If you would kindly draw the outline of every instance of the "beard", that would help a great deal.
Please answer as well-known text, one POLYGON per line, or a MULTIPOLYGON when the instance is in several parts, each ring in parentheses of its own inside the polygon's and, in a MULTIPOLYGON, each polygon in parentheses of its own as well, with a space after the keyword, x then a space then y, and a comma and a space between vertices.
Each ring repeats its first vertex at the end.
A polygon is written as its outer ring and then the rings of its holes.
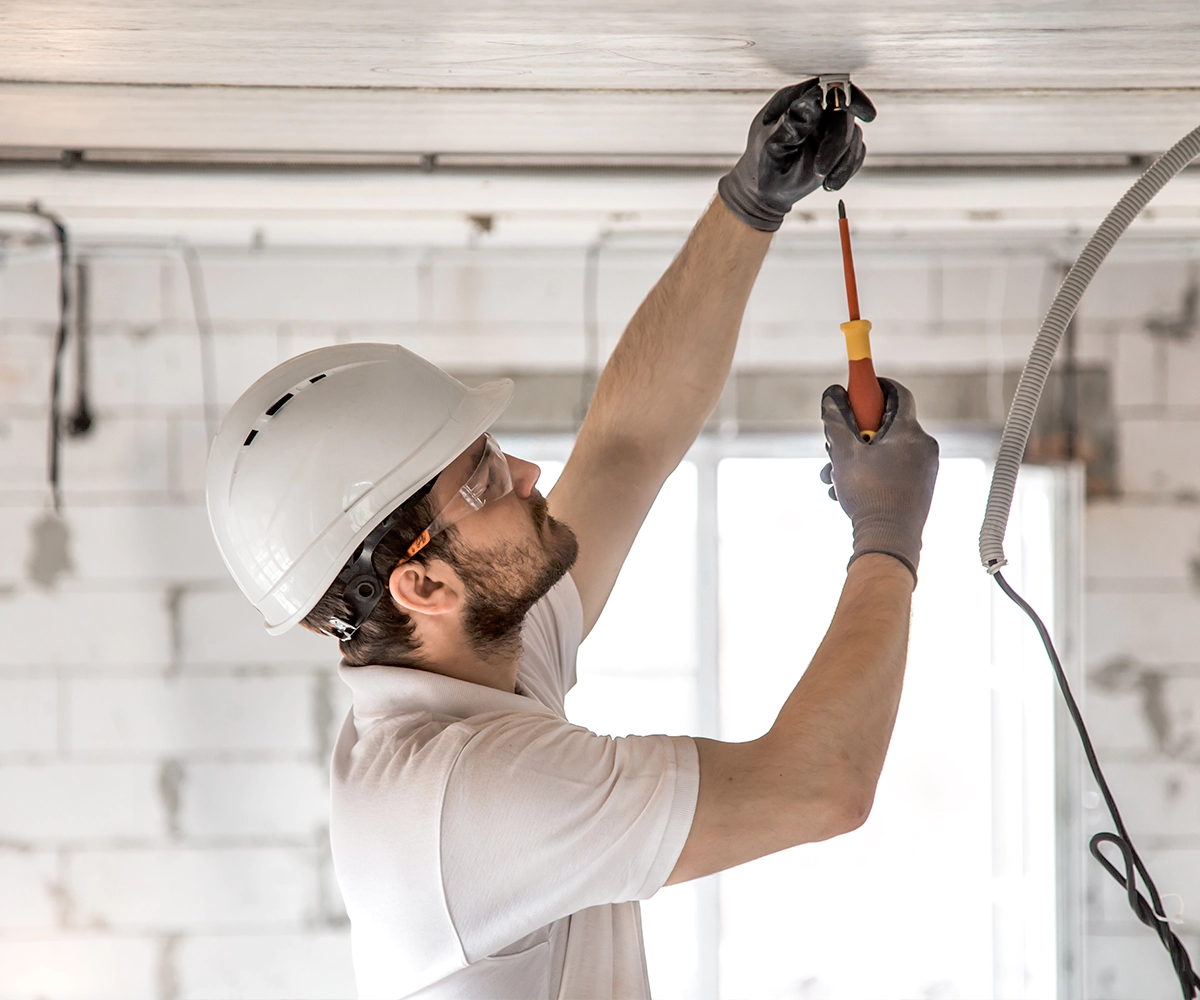
POLYGON ((451 561, 465 588, 464 631, 472 647, 483 656, 508 655, 519 647, 521 627, 528 612, 570 569, 578 556, 578 540, 570 528, 550 515, 544 498, 536 492, 531 499, 531 519, 537 536, 534 541, 508 542, 487 550, 464 553, 454 544, 451 549, 451 561))

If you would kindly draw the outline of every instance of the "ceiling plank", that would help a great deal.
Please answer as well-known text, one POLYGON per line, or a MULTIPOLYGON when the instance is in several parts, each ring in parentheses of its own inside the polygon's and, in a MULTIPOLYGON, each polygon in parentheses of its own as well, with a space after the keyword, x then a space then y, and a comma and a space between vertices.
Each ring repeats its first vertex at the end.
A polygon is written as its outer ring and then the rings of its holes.
MULTIPOLYGON (((767 93, 618 91, 341 90, 322 88, 249 88, 28 84, 0 85, 0 133, 6 146, 44 149, 351 153, 736 157, 742 148, 748 121, 767 93)), ((1152 100, 1128 91, 1022 91, 876 92, 880 118, 865 129, 870 152, 885 155, 1149 154, 1162 150, 1200 121, 1200 89, 1156 91, 1152 100), (1114 115, 1111 108, 1145 101, 1138 114, 1114 115)))

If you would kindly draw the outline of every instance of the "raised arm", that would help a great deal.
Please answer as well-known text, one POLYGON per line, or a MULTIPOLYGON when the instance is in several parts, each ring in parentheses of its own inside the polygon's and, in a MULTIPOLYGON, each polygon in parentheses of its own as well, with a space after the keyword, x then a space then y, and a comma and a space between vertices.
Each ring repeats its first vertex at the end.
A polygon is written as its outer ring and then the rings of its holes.
POLYGON ((745 307, 773 233, 796 200, 823 184, 837 189, 857 170, 863 159, 862 137, 851 116, 874 117, 869 101, 856 90, 851 110, 823 110, 819 83, 814 80, 781 90, 753 119, 744 156, 719 185, 720 197, 709 206, 672 264, 634 315, 607 364, 567 466, 548 499, 551 513, 572 526, 579 540, 579 556, 572 572, 583 602, 585 636, 599 616, 626 555, 662 484, 689 448, 716 404, 728 376, 745 307))
POLYGON ((754 230, 733 216, 718 198, 708 207, 681 251, 632 318, 606 366, 566 468, 548 498, 551 513, 572 526, 579 540, 579 555, 572 572, 583 602, 585 636, 598 619, 634 538, 664 481, 688 450, 718 400, 730 369, 744 308, 770 241, 770 234, 754 230))
POLYGON ((930 504, 938 463, 936 442, 919 428, 911 395, 901 386, 882 379, 887 401, 882 429, 871 444, 861 442, 841 386, 826 392, 823 409, 834 490, 854 527, 854 554, 832 623, 819 649, 766 735, 744 745, 697 739, 700 762, 699 796, 691 830, 669 881, 678 882, 710 874, 798 844, 830 838, 858 827, 869 813, 895 721, 905 667, 911 593, 915 583, 922 529, 930 504))

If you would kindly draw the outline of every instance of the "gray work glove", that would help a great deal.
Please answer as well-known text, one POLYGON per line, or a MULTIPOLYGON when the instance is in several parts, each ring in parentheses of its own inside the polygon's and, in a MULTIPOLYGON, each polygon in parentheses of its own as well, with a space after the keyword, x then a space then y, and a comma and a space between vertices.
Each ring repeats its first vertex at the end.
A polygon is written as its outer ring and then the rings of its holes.
POLYGON ((719 181, 718 192, 729 209, 746 224, 763 231, 774 232, 795 203, 821 185, 831 191, 840 189, 860 167, 866 154, 860 127, 854 123, 854 116, 870 123, 877 113, 870 100, 851 83, 849 108, 837 109, 822 106, 822 89, 817 77, 778 91, 755 117, 749 131, 746 150, 732 170, 719 181))
POLYGON ((880 429, 870 444, 862 440, 845 389, 839 385, 828 387, 822 398, 822 417, 830 462, 821 472, 822 481, 831 485, 830 496, 839 502, 851 520, 853 531, 853 554, 850 561, 870 552, 889 554, 903 562, 916 578, 922 531, 929 510, 937 474, 939 449, 936 440, 924 432, 917 420, 912 392, 893 380, 879 378, 886 402, 880 429))

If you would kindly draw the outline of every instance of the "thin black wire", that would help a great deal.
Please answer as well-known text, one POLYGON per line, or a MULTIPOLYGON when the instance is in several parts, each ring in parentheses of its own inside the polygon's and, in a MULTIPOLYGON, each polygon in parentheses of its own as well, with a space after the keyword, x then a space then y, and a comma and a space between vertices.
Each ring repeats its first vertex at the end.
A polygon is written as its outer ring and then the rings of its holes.
POLYGON ((581 426, 589 410, 598 382, 600 373, 598 303, 598 288, 600 256, 609 235, 607 230, 601 232, 588 246, 585 255, 583 290, 583 322, 584 360, 581 375, 580 395, 576 417, 576 430, 581 426))
POLYGON ((210 446, 215 436, 217 420, 216 379, 212 323, 208 305, 202 265, 198 252, 192 244, 180 240, 176 245, 184 263, 189 283, 189 288, 198 337, 201 359, 201 379, 206 437, 210 446))
POLYGON ((216 368, 213 326, 207 296, 202 262, 197 247, 184 239, 175 239, 167 241, 138 240, 89 245, 90 252, 96 253, 144 250, 178 254, 185 268, 200 354, 200 376, 206 437, 210 446, 216 431, 219 412, 216 394, 216 368))
POLYGON ((68 233, 62 220, 54 214, 46 211, 36 201, 25 205, 0 205, 0 211, 32 216, 47 222, 53 231, 58 250, 59 266, 59 304, 57 328, 53 347, 47 449, 47 475, 52 507, 55 514, 59 513, 61 505, 60 472, 61 406, 62 362, 67 339, 70 299, 69 270, 70 258, 68 233))
POLYGON ((1056 679, 1082 743, 1087 762, 1101 792, 1118 833, 1102 832, 1092 837, 1089 846, 1091 853, 1126 892, 1129 905, 1141 922, 1155 931, 1169 954, 1181 987, 1184 1000, 1193 1000, 1200 985, 1200 977, 1194 972, 1185 947, 1171 929, 1158 891, 1132 842, 1102 771, 1089 735, 1047 628, 1032 607, 1009 585, 999 571, 992 574, 1002 591, 1029 616, 1039 634, 1052 665, 1056 679), (1100 846, 1105 843, 1112 844, 1121 854, 1125 869, 1124 874, 1101 853, 1100 846), (1139 873, 1153 904, 1137 889, 1135 878, 1139 873))
POLYGON ((66 228, 58 218, 42 211, 36 204, 31 206, 30 213, 46 220, 53 228, 58 245, 59 261, 59 314, 53 353, 48 440, 47 449, 48 474, 53 512, 59 513, 61 506, 60 464, 61 438, 61 399, 62 361, 68 333, 67 329, 69 310, 69 246, 66 228))
POLYGON ((90 318, 89 270, 86 260, 79 259, 75 268, 75 297, 74 322, 76 355, 75 402, 73 412, 66 418, 65 425, 68 434, 73 437, 83 436, 90 432, 94 423, 88 399, 90 318))

